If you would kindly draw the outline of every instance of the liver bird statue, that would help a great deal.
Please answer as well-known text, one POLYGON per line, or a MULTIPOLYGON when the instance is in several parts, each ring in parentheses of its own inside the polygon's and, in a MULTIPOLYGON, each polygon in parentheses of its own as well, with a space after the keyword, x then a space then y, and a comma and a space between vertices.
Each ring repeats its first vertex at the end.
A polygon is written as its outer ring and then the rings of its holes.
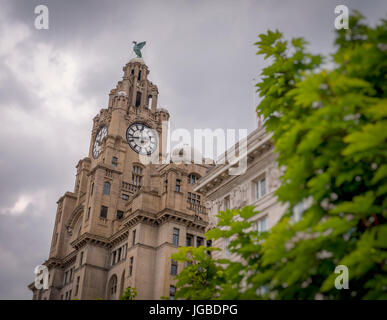
POLYGON ((142 58, 141 49, 145 46, 146 42, 145 41, 143 42, 138 43, 135 41, 132 42, 134 43, 133 50, 136 54, 138 58, 142 58))

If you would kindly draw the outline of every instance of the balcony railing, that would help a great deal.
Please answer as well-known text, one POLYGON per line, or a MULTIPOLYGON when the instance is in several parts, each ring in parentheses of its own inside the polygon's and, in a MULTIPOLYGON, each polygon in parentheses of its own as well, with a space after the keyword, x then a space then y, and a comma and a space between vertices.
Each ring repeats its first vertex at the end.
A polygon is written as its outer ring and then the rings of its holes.
POLYGON ((136 193, 141 187, 141 185, 136 185, 126 182, 122 182, 122 189, 125 191, 127 191, 131 193, 136 193))
POLYGON ((197 212, 195 213, 207 214, 207 212, 206 207, 196 203, 188 202, 188 209, 197 212))

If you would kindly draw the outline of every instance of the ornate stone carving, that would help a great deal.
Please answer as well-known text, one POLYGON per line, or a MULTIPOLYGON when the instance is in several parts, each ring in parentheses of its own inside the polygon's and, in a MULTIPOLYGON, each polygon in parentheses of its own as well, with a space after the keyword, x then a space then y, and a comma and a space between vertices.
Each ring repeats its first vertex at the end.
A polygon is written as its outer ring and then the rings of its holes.
POLYGON ((268 181, 269 185, 269 189, 270 191, 277 188, 280 184, 280 178, 282 174, 281 170, 275 165, 272 165, 269 169, 269 177, 268 181))

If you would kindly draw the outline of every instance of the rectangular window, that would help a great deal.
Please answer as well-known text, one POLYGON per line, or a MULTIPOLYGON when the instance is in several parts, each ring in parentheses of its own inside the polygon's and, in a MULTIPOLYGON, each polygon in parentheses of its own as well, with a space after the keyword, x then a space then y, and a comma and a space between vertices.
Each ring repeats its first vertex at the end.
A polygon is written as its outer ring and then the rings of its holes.
POLYGON ((180 179, 176 179, 176 192, 180 192, 181 188, 181 180, 180 179))
POLYGON ((117 167, 118 163, 118 158, 116 157, 112 157, 112 166, 117 167))
POLYGON ((90 215, 91 207, 88 208, 87 217, 87 221, 90 217, 90 215))
POLYGON ((176 290, 174 286, 172 284, 170 287, 170 300, 174 300, 176 290))
POLYGON ((122 254, 122 260, 125 260, 126 259, 127 251, 127 245, 126 243, 123 247, 122 254))
POLYGON ((117 219, 120 220, 123 218, 124 212, 120 210, 117 210, 117 219))
POLYGON ((71 300, 72 290, 70 290, 69 293, 68 300, 71 300))
POLYGON ((265 195, 266 193, 266 179, 264 178, 260 180, 260 191, 261 197, 265 195))
POLYGON ((101 208, 100 217, 106 219, 107 217, 108 209, 109 208, 105 206, 101 206, 101 208))
POLYGON ((125 194, 122 194, 122 199, 126 201, 129 199, 129 195, 125 194))
POLYGON ((227 210, 225 209, 230 209, 230 197, 228 196, 224 198, 224 209, 227 210))
POLYGON ((132 242, 132 246, 134 246, 136 241, 136 230, 133 230, 132 242))
POLYGON ((84 254, 83 250, 80 254, 80 260, 79 265, 82 266, 83 262, 83 258, 84 254))
POLYGON ((262 179, 261 179, 256 182, 255 183, 256 199, 260 199, 262 197, 266 194, 266 179, 264 178, 262 179))
POLYGON ((259 232, 264 232, 268 230, 267 225, 267 216, 266 216, 262 218, 258 220, 257 219, 256 226, 256 230, 259 232))
POLYGON ((188 234, 186 236, 186 246, 188 247, 193 245, 193 236, 194 235, 188 234))
POLYGON ((80 279, 80 276, 78 276, 77 279, 76 283, 75 296, 79 295, 78 294, 79 286, 80 279))
POLYGON ((68 283, 67 282, 67 279, 68 273, 67 270, 64 275, 64 284, 68 283))
POLYGON ((199 247, 203 245, 204 239, 201 237, 197 237, 197 241, 196 246, 199 247))
POLYGON ((135 106, 138 107, 140 106, 141 102, 141 92, 137 91, 136 95, 136 99, 135 106))
POLYGON ((130 257, 129 270, 129 276, 132 276, 133 269, 134 257, 132 257, 134 256, 130 257))
POLYGON ((116 251, 113 251, 112 256, 112 264, 113 266, 116 262, 116 253, 117 255, 116 251))
POLYGON ((171 261, 171 269, 170 274, 173 275, 177 275, 178 263, 176 261, 172 260, 171 261))
POLYGON ((174 228, 173 231, 173 244, 177 246, 179 245, 179 230, 178 228, 174 228))
POLYGON ((187 202, 188 201, 190 203, 200 205, 200 199, 201 199, 200 195, 194 193, 188 192, 187 202))
POLYGON ((93 195, 94 187, 94 183, 92 183, 91 188, 90 195, 93 195))
POLYGON ((110 191, 111 185, 109 182, 105 182, 104 184, 103 193, 105 195, 110 195, 110 191))
POLYGON ((122 248, 120 248, 118 249, 117 258, 117 262, 121 261, 122 253, 122 248))

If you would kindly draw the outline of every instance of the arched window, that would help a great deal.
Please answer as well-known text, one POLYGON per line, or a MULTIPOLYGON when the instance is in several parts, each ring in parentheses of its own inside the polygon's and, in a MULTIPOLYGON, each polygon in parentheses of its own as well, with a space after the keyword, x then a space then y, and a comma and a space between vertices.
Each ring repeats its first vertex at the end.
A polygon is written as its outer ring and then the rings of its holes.
POLYGON ((111 184, 109 182, 105 182, 104 185, 103 194, 108 195, 110 195, 110 190, 111 184))
POLYGON ((111 300, 115 299, 117 290, 117 277, 118 276, 114 275, 110 278, 108 289, 109 287, 109 299, 111 300))
POLYGON ((136 185, 137 186, 141 186, 142 184, 142 176, 143 178, 142 172, 143 168, 137 165, 135 165, 133 166, 132 177, 132 184, 136 185))
POLYGON ((190 175, 189 173, 188 179, 188 183, 191 184, 196 184, 196 183, 200 178, 200 176, 198 174, 192 173, 190 175))

